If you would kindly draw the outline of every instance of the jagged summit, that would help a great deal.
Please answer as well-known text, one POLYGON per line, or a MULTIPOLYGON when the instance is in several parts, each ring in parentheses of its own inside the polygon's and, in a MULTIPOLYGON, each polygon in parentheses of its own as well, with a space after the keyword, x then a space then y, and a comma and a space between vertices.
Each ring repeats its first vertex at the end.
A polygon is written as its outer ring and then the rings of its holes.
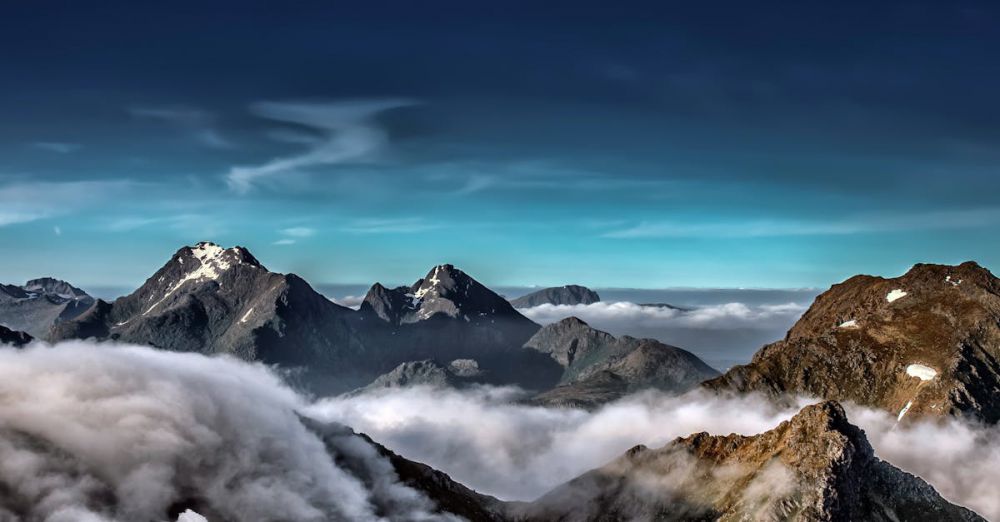
POLYGON ((724 375, 705 384, 710 388, 775 393, 806 394, 828 399, 847 400, 888 410, 902 419, 938 415, 970 415, 991 423, 1000 420, 1000 333, 1000 281, 986 269, 971 261, 959 265, 917 264, 901 277, 889 278, 861 275, 852 277, 822 293, 782 340, 762 348, 748 365, 734 367, 724 375))
POLYGON ((270 272, 244 247, 224 248, 211 242, 202 242, 192 246, 182 247, 136 291, 111 303, 100 302, 77 320, 58 325, 51 334, 54 339, 90 337, 113 339, 174 350, 232 354, 244 359, 324 370, 340 364, 345 372, 350 368, 340 360, 358 344, 347 322, 353 311, 329 301, 295 275, 270 272))
POLYGON ((545 288, 511 300, 511 304, 517 308, 526 308, 538 306, 545 304, 558 305, 582 305, 598 303, 601 299, 598 293, 586 287, 578 285, 565 285, 558 287, 545 288))
POLYGON ((419 322, 437 316, 463 319, 468 322, 480 322, 498 316, 523 318, 506 300, 461 270, 450 264, 441 264, 431 269, 426 276, 418 280, 412 286, 389 289, 378 283, 371 288, 361 306, 361 311, 373 313, 383 320, 396 324, 419 322))
POLYGON ((805 407, 798 414, 769 431, 751 436, 700 433, 677 439, 657 450, 638 445, 611 463, 576 478, 521 509, 525 520, 675 520, 679 521, 738 520, 825 521, 853 520, 892 521, 907 520, 982 521, 975 513, 947 502, 927 483, 876 458, 863 431, 850 423, 840 403, 828 401, 805 407))
POLYGON ((22 285, 8 285, 0 284, 0 322, 13 329, 25 332, 36 338, 45 338, 52 326, 58 323, 76 318, 92 306, 95 300, 84 291, 64 281, 50 277, 35 278, 22 285))
POLYGON ((65 299, 86 299, 91 298, 86 292, 64 281, 50 277, 43 277, 27 281, 22 287, 26 292, 39 294, 56 296, 65 299))

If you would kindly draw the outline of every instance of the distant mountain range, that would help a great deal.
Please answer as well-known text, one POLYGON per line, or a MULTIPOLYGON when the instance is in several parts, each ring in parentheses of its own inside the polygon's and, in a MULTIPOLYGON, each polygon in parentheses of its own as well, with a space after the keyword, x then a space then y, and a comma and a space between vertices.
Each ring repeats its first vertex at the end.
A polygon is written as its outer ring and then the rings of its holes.
MULTIPOLYGON (((524 346, 542 328, 519 313, 511 303, 451 264, 438 265, 410 286, 388 288, 374 283, 357 311, 333 303, 296 275, 272 273, 244 247, 225 248, 208 242, 181 248, 137 290, 112 302, 94 299, 69 284, 52 279, 36 280, 23 287, 10 287, 14 298, 0 306, 0 323, 12 323, 49 341, 92 338, 148 345, 167 350, 230 354, 244 359, 278 365, 292 381, 320 394, 344 392, 366 386, 400 386, 418 383, 460 385, 464 383, 517 384, 531 390, 545 391, 564 380, 565 368, 551 356, 542 336, 529 349, 524 346), (477 368, 476 376, 451 374, 451 361, 466 361, 477 368), (17 314, 30 301, 44 302, 46 314, 17 314)), ((682 391, 705 376, 699 373, 683 376, 681 387, 648 376, 659 370, 644 370, 643 375, 618 369, 617 376, 628 381, 622 392, 649 386, 682 391)), ((632 349, 617 345, 611 358, 594 357, 594 365, 621 359, 632 349)), ((562 290, 584 301, 597 295, 582 287, 570 286, 562 290)), ((651 357, 642 362, 647 367, 673 365, 682 359, 651 357)), ((663 354, 678 350, 661 344, 663 354)))
POLYGON ((582 286, 576 285, 566 285, 566 286, 546 288, 536 291, 510 301, 515 308, 527 308, 545 304, 558 305, 583 305, 595 303, 601 300, 600 296, 594 291, 582 286))
POLYGON ((83 291, 63 281, 51 278, 41 278, 28 281, 23 285, 10 285, 0 284, 0 323, 13 330, 25 332, 36 338, 46 338, 54 324, 76 318, 92 306, 95 300, 83 291))
MULTIPOLYGON (((539 521, 608 520, 783 520, 806 521, 865 520, 982 521, 976 514, 942 499, 929 484, 876 458, 863 432, 849 422, 838 400, 891 411, 900 421, 935 416, 970 417, 994 424, 1000 416, 1000 281, 980 265, 917 265, 898 279, 857 275, 823 293, 783 339, 762 348, 748 365, 738 366, 721 375, 688 351, 653 340, 611 335, 571 317, 542 328, 520 313, 518 308, 453 265, 439 264, 411 285, 391 289, 374 283, 357 311, 331 302, 298 276, 271 272, 246 249, 202 243, 180 249, 135 292, 106 303, 60 280, 45 278, 0 288, 0 342, 20 346, 36 337, 51 341, 91 338, 149 345, 166 350, 230 355, 275 366, 291 381, 319 394, 367 391, 415 385, 456 388, 477 384, 516 384, 535 392, 526 401, 536 405, 593 408, 645 388, 681 393, 699 386, 722 393, 762 392, 779 401, 801 394, 825 399, 769 431, 755 436, 694 434, 655 450, 640 446, 604 466, 584 474, 530 503, 507 503, 471 490, 438 471, 400 456, 348 428, 302 420, 319 435, 337 461, 361 481, 377 480, 354 451, 374 451, 387 458, 402 482, 434 499, 440 510, 474 520, 539 521)), ((600 298, 585 288, 568 286, 527 295, 521 304, 581 304, 600 298)))

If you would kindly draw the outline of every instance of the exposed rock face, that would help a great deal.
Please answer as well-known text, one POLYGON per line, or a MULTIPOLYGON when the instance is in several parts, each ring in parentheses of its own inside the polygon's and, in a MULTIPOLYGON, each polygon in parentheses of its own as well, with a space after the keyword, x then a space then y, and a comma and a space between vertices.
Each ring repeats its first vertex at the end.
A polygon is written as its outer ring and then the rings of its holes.
POLYGON ((1000 416, 1000 281, 984 268, 970 261, 957 266, 918 264, 901 277, 891 279, 869 276, 855 276, 823 293, 782 340, 762 348, 748 365, 735 367, 721 377, 705 383, 709 388, 811 395, 827 399, 846 400, 890 411, 902 418, 944 415, 972 416, 995 424, 1000 416))
POLYGON ((523 296, 511 301, 512 305, 517 308, 527 308, 537 306, 544 304, 559 305, 566 305, 591 304, 601 301, 600 296, 594 291, 582 286, 576 285, 566 285, 566 286, 546 288, 523 296))
POLYGON ((433 360, 427 360, 404 362, 389 372, 379 376, 367 386, 352 393, 357 393, 388 388, 399 388, 419 385, 423 385, 441 388, 459 388, 478 382, 482 375, 475 360, 467 359, 455 360, 445 366, 433 360))
POLYGON ((0 345, 12 345, 16 347, 22 346, 31 342, 33 339, 30 335, 24 332, 15 331, 0 325, 0 345))
POLYGON ((591 407, 619 398, 625 394, 647 388, 653 388, 678 393, 691 389, 705 380, 720 375, 691 352, 650 339, 638 339, 626 336, 617 338, 605 332, 594 329, 578 318, 571 317, 544 327, 526 343, 525 347, 547 354, 564 368, 558 387, 535 397, 532 401, 544 405, 591 407))
POLYGON ((755 436, 694 434, 655 450, 639 445, 606 466, 582 475, 529 504, 515 508, 522 520, 552 521, 619 520, 731 521, 746 520, 800 521, 900 521, 905 520, 974 521, 983 520, 971 511, 944 501, 927 483, 876 458, 863 432, 849 423, 838 402, 825 402, 804 408, 799 414, 770 431, 755 436))
POLYGON ((232 354, 241 358, 292 367, 303 366, 315 372, 344 375, 358 363, 352 356, 364 352, 350 325, 353 311, 330 302, 297 276, 270 272, 242 247, 224 249, 212 243, 200 243, 192 247, 183 247, 136 291, 111 303, 99 302, 90 310, 76 319, 58 324, 53 328, 52 339, 93 337, 149 345, 169 350, 232 354))
POLYGON ((410 286, 388 289, 378 283, 369 291, 359 311, 364 320, 364 336, 393 355, 404 360, 434 359, 438 360, 475 359, 486 373, 486 381, 494 383, 517 383, 531 389, 545 389, 555 384, 561 369, 549 358, 521 347, 540 327, 519 313, 506 300, 454 266, 445 264, 434 267, 427 275, 410 286))
POLYGON ((85 312, 94 304, 94 299, 83 291, 63 281, 47 277, 32 280, 21 286, 0 284, 0 323, 12 329, 23 331, 37 338, 45 338, 56 323, 73 319, 85 312))

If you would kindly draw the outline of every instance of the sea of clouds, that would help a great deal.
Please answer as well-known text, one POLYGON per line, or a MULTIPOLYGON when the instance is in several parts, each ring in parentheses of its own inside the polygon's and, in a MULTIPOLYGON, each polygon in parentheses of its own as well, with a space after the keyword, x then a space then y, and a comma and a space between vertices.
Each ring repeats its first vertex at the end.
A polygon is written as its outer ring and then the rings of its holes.
MULTIPOLYGON (((648 391, 592 411, 525 406, 514 402, 523 393, 513 388, 483 388, 461 391, 417 387, 311 401, 295 393, 265 367, 228 358, 166 352, 141 347, 69 342, 52 347, 37 344, 22 350, 0 349, 0 520, 22 520, 102 522, 144 520, 182 521, 275 520, 378 520, 430 520, 438 518, 429 499, 398 482, 387 461, 372 450, 359 451, 356 437, 327 445, 300 420, 300 416, 348 425, 408 458, 426 463, 479 491, 506 499, 531 500, 586 470, 602 465, 638 443, 657 448, 676 437, 698 432, 754 434, 772 428, 798 411, 798 405, 778 407, 757 397, 724 398, 696 393, 677 398, 648 391), (341 464, 349 454, 365 461, 365 473, 341 464)), ((1000 519, 1000 501, 994 491, 1000 477, 1000 430, 957 420, 897 424, 891 413, 847 406, 852 421, 863 427, 880 457, 927 480, 945 497, 992 519, 1000 519)))
POLYGON ((710 365, 722 371, 734 365, 748 362, 755 351, 765 344, 780 339, 809 306, 795 302, 747 304, 740 302, 732 302, 702 305, 690 308, 676 308, 664 306, 639 304, 625 301, 602 301, 585 305, 544 305, 519 309, 521 313, 537 323, 545 325, 572 316, 583 320, 593 327, 617 335, 630 335, 636 337, 648 337, 692 351, 710 365))

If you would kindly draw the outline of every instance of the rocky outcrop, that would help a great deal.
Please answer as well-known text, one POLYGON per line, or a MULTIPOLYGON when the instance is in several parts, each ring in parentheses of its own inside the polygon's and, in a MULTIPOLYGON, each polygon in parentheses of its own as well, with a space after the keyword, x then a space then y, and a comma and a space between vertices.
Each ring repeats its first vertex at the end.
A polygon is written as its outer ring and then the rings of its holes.
POLYGON ((684 392, 719 374, 692 353, 651 339, 640 339, 624 336, 617 338, 605 332, 594 329, 578 318, 571 317, 544 327, 526 343, 525 347, 548 355, 564 369, 558 387, 534 397, 533 403, 554 406, 593 407, 643 389, 653 388, 669 392, 684 392))
POLYGON ((28 281, 25 285, 0 285, 0 323, 12 329, 25 332, 36 338, 46 338, 51 328, 58 323, 74 319, 84 313, 94 304, 95 300, 83 291, 61 280, 47 277, 28 281))
POLYGON ((517 308, 527 308, 545 304, 556 305, 584 305, 599 302, 601 299, 597 292, 585 287, 577 285, 567 285, 565 286, 547 288, 533 292, 510 301, 513 306, 517 308))
POLYGON ((799 414, 770 431, 754 436, 715 436, 703 433, 677 439, 658 450, 639 445, 606 466, 586 473, 529 504, 515 508, 517 518, 530 521, 649 520, 704 521, 780 520, 785 521, 869 521, 892 522, 905 520, 976 521, 984 520, 972 512, 943 500, 929 484, 876 458, 862 430, 849 423, 841 406, 833 401, 805 407, 799 414))
POLYGON ((22 346, 31 342, 33 339, 30 335, 24 332, 15 331, 0 325, 0 345, 12 345, 16 347, 22 346))
POLYGON ((368 385, 351 393, 356 394, 391 388, 401 388, 420 385, 438 388, 460 388, 480 382, 483 374, 475 360, 467 359, 455 360, 448 364, 440 364, 432 359, 402 363, 392 370, 379 376, 368 385))
POLYGON ((945 415, 969 416, 995 424, 1000 417, 1000 280, 978 264, 969 262, 956 266, 920 264, 896 279, 857 275, 823 293, 782 340, 762 348, 748 365, 735 367, 722 376, 706 383, 707 387, 718 390, 761 391, 775 395, 804 394, 829 399, 849 401, 890 411, 901 419, 945 415))

